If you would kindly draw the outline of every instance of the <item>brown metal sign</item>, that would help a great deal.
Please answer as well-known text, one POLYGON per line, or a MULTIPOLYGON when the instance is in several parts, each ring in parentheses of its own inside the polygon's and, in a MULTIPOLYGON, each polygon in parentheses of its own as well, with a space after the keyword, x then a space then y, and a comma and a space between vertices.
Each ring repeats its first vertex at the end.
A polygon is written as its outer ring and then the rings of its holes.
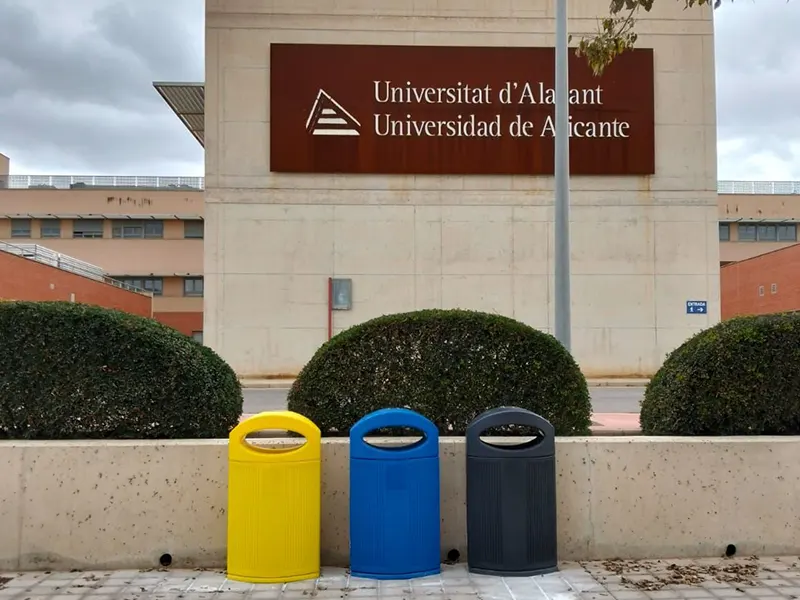
MULTIPOLYGON (((554 52, 553 48, 378 46, 352 45, 271 44, 270 169, 274 172, 314 173, 476 175, 552 175, 554 170, 554 52)), ((653 51, 639 48, 619 56, 599 79, 593 76, 583 60, 570 54, 570 159, 572 175, 647 175, 655 172, 653 51)))

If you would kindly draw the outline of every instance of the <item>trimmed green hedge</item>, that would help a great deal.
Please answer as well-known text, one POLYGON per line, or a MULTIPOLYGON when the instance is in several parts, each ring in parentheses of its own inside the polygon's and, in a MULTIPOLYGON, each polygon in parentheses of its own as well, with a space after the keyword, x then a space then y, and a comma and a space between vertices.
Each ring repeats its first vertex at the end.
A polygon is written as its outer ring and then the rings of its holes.
POLYGON ((242 395, 240 385, 234 371, 214 352, 175 330, 150 319, 100 307, 68 302, 13 302, 0 302, 0 436, 17 439, 224 438, 238 422, 242 412, 242 395))
POLYGON ((288 399, 289 409, 307 416, 328 436, 347 436, 351 426, 368 413, 385 407, 406 407, 424 415, 436 424, 442 435, 463 435, 470 420, 486 410, 499 406, 515 406, 531 410, 551 421, 558 435, 584 435, 589 432, 591 407, 586 380, 569 352, 553 337, 508 317, 462 310, 425 310, 380 317, 353 327, 335 336, 321 347, 301 372, 291 388, 288 399))
POLYGON ((697 334, 671 353, 646 388, 640 419, 643 433, 647 435, 715 436, 720 435, 800 435, 800 313, 784 313, 768 315, 739 317, 724 321, 697 334))

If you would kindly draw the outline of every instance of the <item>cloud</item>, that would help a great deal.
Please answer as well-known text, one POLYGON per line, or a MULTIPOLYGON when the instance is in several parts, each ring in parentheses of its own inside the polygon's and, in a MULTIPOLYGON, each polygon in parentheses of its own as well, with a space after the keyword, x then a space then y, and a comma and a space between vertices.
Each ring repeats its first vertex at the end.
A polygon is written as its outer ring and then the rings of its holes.
POLYGON ((192 0, 138 0, 134 3, 123 0, 36 0, 5 0, 0 3, 0 19, 4 32, 0 39, 0 150, 11 157, 14 172, 94 174, 202 175, 204 152, 153 88, 153 80, 202 81, 204 76, 203 33, 203 3, 192 0))
POLYGON ((718 158, 719 179, 741 179, 800 180, 800 112, 797 99, 800 95, 800 38, 795 34, 800 26, 800 0, 738 0, 724 3, 715 13, 717 88, 718 158))
MULTIPOLYGON (((203 81, 204 1, 193 0, 0 0, 0 21, 4 29, 0 41, 0 152, 10 155, 15 173, 202 175, 203 150, 152 88, 152 81, 203 81)), ((800 94, 800 38, 794 34, 800 27, 800 0, 728 0, 715 12, 719 159, 719 179, 800 179, 800 111, 796 108, 800 94)))

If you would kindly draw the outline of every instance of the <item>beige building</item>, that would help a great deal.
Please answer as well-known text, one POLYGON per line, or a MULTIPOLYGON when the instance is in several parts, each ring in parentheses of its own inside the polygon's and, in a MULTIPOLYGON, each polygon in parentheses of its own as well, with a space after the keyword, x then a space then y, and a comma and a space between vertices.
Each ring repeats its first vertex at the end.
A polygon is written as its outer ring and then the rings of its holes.
MULTIPOLYGON (((325 0, 310 8, 290 0, 255 5, 238 0, 207 0, 206 120, 205 125, 206 171, 205 340, 244 375, 296 373, 328 336, 327 278, 352 280, 352 310, 333 311, 334 332, 380 314, 431 307, 459 307, 501 312, 549 332, 553 325, 553 176, 284 173, 271 172, 271 154, 291 140, 271 140, 270 102, 280 90, 271 89, 271 43, 481 47, 554 46, 554 23, 551 3, 420 2, 357 0, 345 3, 325 0)), ((693 333, 719 320, 719 253, 717 208, 714 46, 711 11, 705 7, 691 10, 670 2, 660 3, 639 22, 639 47, 653 49, 655 112, 655 173, 651 175, 599 175, 572 178, 572 350, 588 376, 652 374, 667 353, 693 333), (707 301, 707 314, 687 314, 686 302, 707 301)), ((570 30, 573 35, 589 34, 608 7, 607 0, 570 2, 570 30)))
MULTIPOLYGON (((0 154, 0 240, 16 245, 36 244, 104 266, 104 272, 155 292, 153 303, 156 318, 198 338, 202 338, 202 295, 203 227, 202 178, 38 176, 8 175, 8 159, 0 154), (157 238, 161 225, 150 226, 149 233, 139 229, 141 219, 151 223, 163 221, 163 237, 157 238), (115 223, 129 227, 115 235, 115 223)), ((719 181, 718 190, 720 258, 723 263, 741 260, 795 243, 797 221, 800 216, 800 184, 793 182, 773 182, 719 181)), ((166 86, 165 96, 174 108, 181 110, 180 99, 195 95, 200 107, 198 123, 202 124, 202 84, 166 86)), ((327 294, 323 285, 316 296, 305 301, 325 308, 327 294)), ((343 311, 334 313, 335 330, 341 329, 343 311)), ((357 288, 353 304, 357 311, 360 300, 357 288)), ((202 127, 194 130, 202 144, 202 127)))
POLYGON ((798 240, 797 224, 800 217, 800 182, 719 182, 719 223, 720 257, 722 264, 739 261, 795 244, 798 240))
POLYGON ((204 234, 202 177, 121 177, 9 175, 9 159, 0 154, 0 240, 17 246, 33 244, 96 265, 109 277, 153 294, 153 317, 201 341, 203 337, 203 242, 204 234))

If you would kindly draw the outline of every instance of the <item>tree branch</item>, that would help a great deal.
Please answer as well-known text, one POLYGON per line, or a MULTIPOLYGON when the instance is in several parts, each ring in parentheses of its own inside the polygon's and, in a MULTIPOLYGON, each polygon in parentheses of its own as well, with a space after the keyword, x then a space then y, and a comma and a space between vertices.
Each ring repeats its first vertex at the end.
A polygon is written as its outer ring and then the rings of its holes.
MULTIPOLYGON (((576 55, 586 58, 587 62, 595 76, 601 75, 617 56, 624 52, 634 48, 638 37, 634 29, 636 16, 642 8, 645 12, 650 12, 655 1, 667 2, 664 0, 611 0, 610 11, 610 16, 601 20, 598 25, 598 29, 594 37, 581 39, 576 50, 576 55)), ((677 0, 684 2, 686 9, 707 4, 711 4, 712 0, 677 0)), ((718 9, 723 0, 713 0, 713 7, 718 9)))

